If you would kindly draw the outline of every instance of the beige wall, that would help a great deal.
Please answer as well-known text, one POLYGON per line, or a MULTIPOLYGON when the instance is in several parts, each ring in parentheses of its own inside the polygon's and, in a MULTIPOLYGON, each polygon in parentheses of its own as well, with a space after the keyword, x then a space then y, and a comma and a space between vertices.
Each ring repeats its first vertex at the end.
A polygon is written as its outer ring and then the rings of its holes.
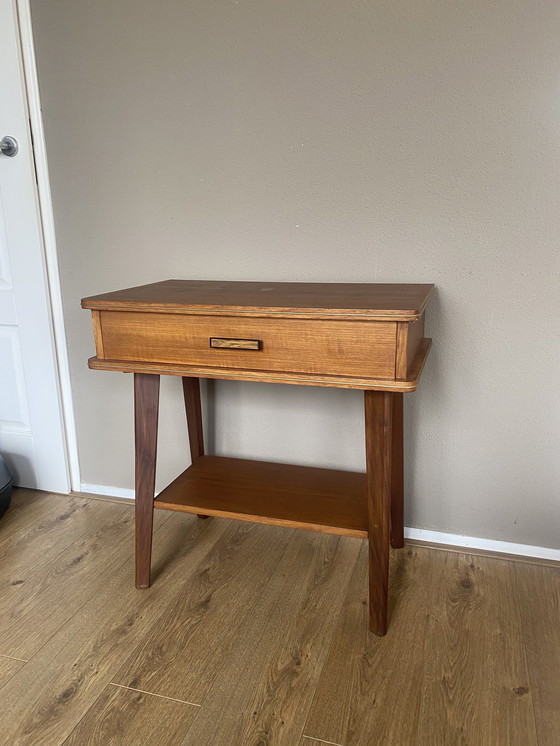
MULTIPOLYGON (((435 346, 418 393, 407 398, 407 525, 545 546, 559 546, 559 429, 560 43, 560 4, 555 0, 343 0, 118 0, 32 0, 32 9, 54 202, 83 482, 133 487, 131 376, 88 371, 85 360, 94 352, 89 318, 78 306, 81 296, 167 278, 342 281, 435 282, 439 290, 428 319, 435 346)), ((355 469, 363 468, 362 405, 360 392, 232 383, 212 383, 210 440, 216 452, 355 469)), ((164 380, 158 481, 160 486, 182 469, 186 445, 178 379, 164 380)))

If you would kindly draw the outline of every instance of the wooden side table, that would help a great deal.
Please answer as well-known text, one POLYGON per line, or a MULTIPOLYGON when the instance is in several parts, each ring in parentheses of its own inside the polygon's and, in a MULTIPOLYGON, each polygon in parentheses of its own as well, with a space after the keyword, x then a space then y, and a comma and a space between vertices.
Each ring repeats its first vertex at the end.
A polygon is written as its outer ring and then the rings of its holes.
POLYGON ((424 338, 424 312, 434 286, 428 285, 219 282, 170 280, 82 299, 82 307, 92 311, 97 356, 89 359, 89 368, 134 373, 135 391, 136 515, 136 586, 143 589, 150 586, 153 507, 274 524, 363 538, 369 540, 370 629, 379 636, 386 633, 389 548, 403 547, 403 393, 415 390, 432 340, 424 338), (365 391, 366 474, 204 455, 199 378, 243 380, 360 389, 365 391), (160 374, 182 376, 192 464, 154 499, 160 374))

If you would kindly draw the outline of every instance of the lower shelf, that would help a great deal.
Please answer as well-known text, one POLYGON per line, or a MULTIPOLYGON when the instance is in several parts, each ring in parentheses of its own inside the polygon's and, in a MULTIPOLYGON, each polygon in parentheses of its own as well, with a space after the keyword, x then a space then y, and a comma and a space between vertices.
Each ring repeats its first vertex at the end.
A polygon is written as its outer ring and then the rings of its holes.
POLYGON ((368 523, 366 474, 359 473, 213 456, 202 456, 159 494, 154 503, 157 508, 307 529, 319 532, 366 538, 368 523))

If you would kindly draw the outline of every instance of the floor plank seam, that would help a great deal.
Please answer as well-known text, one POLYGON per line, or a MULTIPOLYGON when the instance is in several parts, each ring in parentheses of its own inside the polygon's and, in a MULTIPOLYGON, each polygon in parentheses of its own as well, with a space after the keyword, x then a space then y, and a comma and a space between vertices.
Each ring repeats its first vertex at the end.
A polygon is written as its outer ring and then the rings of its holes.
POLYGON ((488 736, 488 743, 521 746, 558 746, 559 639, 560 567, 457 548, 412 545, 394 553, 389 576, 393 595, 389 636, 381 642, 367 632, 367 541, 218 519, 200 523, 196 517, 168 511, 156 515, 157 594, 134 590, 132 509, 94 499, 68 520, 59 520, 67 497, 31 503, 26 493, 22 511, 9 525, 0 520, 0 547, 7 556, 16 533, 33 541, 19 540, 16 562, 1 568, 6 581, 21 576, 32 589, 21 614, 22 595, 16 591, 1 598, 0 630, 8 636, 0 646, 1 744, 30 743, 75 746, 99 742, 210 744, 220 746, 252 742, 258 730, 289 746, 350 746, 455 743, 458 737, 488 736), (136 688, 136 683, 179 694, 193 694, 200 704, 136 688), (92 531, 74 536, 61 556, 58 548, 83 520, 92 531), (90 564, 68 565, 85 550, 90 564), (250 539, 234 538, 242 525, 251 530, 250 539), (105 531, 106 521, 118 516, 118 527, 105 531), (305 593, 292 592, 292 584, 306 582, 305 593), (318 733, 341 737, 339 743, 318 737, 318 733), (53 557, 31 565, 29 557, 53 557), (259 566, 249 575, 243 574, 245 565, 259 566), (50 527, 38 533, 37 526, 45 521, 50 527), (114 678, 130 681, 130 686, 110 681, 114 678), (390 667, 402 673, 390 678, 390 667), (77 568, 63 576, 66 566, 77 568))
POLYGON ((318 741, 321 743, 327 744, 329 746, 342 746, 344 745, 335 742, 327 741, 326 740, 310 736, 305 735, 301 736, 305 739, 313 740, 318 741))
MULTIPOLYGON (((540 746, 537 712, 535 706, 535 699, 533 695, 533 678, 531 674, 531 668, 529 664, 529 660, 527 646, 527 634, 524 616, 522 610, 519 596, 516 595, 514 601, 517 608, 523 642, 522 653, 525 663, 525 668, 527 675, 527 683, 529 690, 529 695, 531 706, 531 710, 533 717, 533 724, 535 731, 535 741, 540 746)), ((514 567, 514 579, 518 582, 518 568, 514 567)))
POLYGON ((14 660, 26 663, 29 661, 27 659, 23 659, 5 654, 0 653, 0 657, 2 658, 6 658, 12 660, 14 660))
POLYGON ((199 704, 193 703, 189 701, 178 699, 155 693, 115 683, 116 682, 110 682, 110 685, 128 690, 161 698, 168 700, 182 703, 188 705, 200 708, 202 706, 199 704))

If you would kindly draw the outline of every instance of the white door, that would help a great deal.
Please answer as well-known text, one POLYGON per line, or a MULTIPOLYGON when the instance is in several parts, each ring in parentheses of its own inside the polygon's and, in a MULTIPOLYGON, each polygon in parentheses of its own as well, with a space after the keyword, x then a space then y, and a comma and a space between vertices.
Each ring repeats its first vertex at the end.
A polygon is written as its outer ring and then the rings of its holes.
POLYGON ((70 488, 62 412, 38 203, 38 198, 15 7, 15 0, 0 0, 0 140, 8 135, 17 141, 20 150, 12 158, 0 151, 0 452, 14 473, 14 483, 22 486, 67 493, 70 488))

